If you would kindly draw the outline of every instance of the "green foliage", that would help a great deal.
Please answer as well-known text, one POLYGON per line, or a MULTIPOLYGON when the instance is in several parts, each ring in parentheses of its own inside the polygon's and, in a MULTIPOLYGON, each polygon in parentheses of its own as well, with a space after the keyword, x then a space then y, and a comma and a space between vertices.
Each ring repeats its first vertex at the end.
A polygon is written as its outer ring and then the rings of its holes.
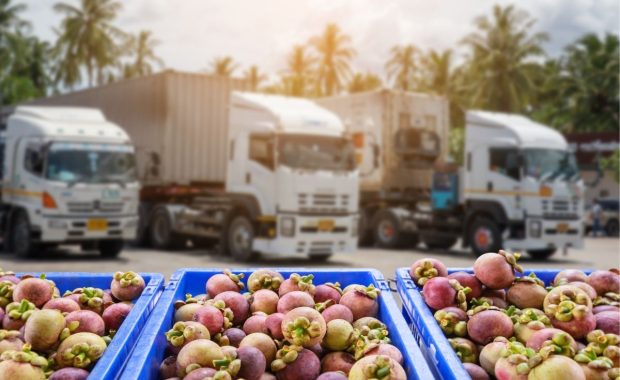
POLYGON ((335 23, 330 23, 326 27, 321 35, 315 37, 310 40, 310 45, 315 48, 319 56, 318 67, 316 75, 316 93, 322 95, 332 95, 341 90, 346 79, 351 74, 351 61, 357 53, 350 45, 351 41, 350 36, 341 32, 340 28, 335 23))
POLYGON ((41 41, 27 33, 31 25, 19 17, 19 13, 23 12, 26 8, 23 4, 14 5, 8 0, 0 0, 0 104, 11 104, 28 100, 45 95, 47 88, 50 84, 46 65, 49 59, 49 47, 47 43, 41 41))
POLYGON ((475 20, 477 31, 468 35, 462 42, 469 48, 469 58, 465 66, 469 96, 467 108, 471 107, 503 112, 523 112, 526 108, 535 92, 534 76, 539 66, 531 59, 543 55, 541 44, 548 37, 543 33, 531 33, 535 21, 524 11, 516 9, 513 5, 502 7, 494 5, 491 19, 483 15, 475 20))
POLYGON ((546 62, 541 71, 541 89, 533 113, 534 117, 559 129, 568 132, 599 131, 617 131, 619 120, 619 83, 620 57, 618 36, 609 34, 604 37, 600 38, 594 34, 586 34, 565 49, 564 53, 559 59, 546 62))
POLYGON ((464 164, 464 154, 465 136, 465 132, 464 128, 451 128, 449 136, 449 152, 450 156, 454 162, 460 166, 464 164))
POLYGON ((620 149, 617 149, 613 154, 608 157, 601 160, 602 167, 603 169, 611 171, 614 179, 618 183, 620 183, 620 149))
POLYGON ((348 92, 351 93, 370 91, 375 90, 381 88, 383 84, 381 78, 376 75, 372 73, 355 73, 349 82, 348 87, 348 92))
POLYGON ((252 91, 257 91, 262 83, 267 79, 266 75, 260 72, 258 66, 253 65, 244 72, 244 78, 249 85, 252 91))
POLYGON ((133 58, 132 62, 124 65, 123 70, 123 76, 126 78, 148 75, 154 72, 153 67, 154 64, 160 67, 160 68, 164 66, 163 60, 158 57, 154 51, 155 47, 159 45, 159 41, 153 38, 151 31, 141 30, 136 37, 128 34, 124 50, 129 51, 133 58))
POLYGON ((414 90, 415 74, 419 66, 419 50, 411 44, 407 45, 399 45, 392 47, 389 60, 387 61, 385 66, 387 73, 389 79, 394 79, 394 88, 405 91, 414 90))
POLYGON ((55 75, 56 81, 71 88, 81 82, 81 70, 85 69, 89 86, 106 83, 106 79, 110 77, 110 72, 118 62, 121 55, 120 40, 127 38, 126 34, 112 24, 122 7, 121 3, 113 0, 81 0, 79 6, 61 2, 54 5, 54 10, 64 16, 60 26, 54 52, 59 62, 55 75))
POLYGON ((235 63, 233 58, 229 56, 225 56, 221 57, 217 57, 210 63, 211 69, 211 73, 219 76, 230 77, 237 69, 239 64, 235 63))

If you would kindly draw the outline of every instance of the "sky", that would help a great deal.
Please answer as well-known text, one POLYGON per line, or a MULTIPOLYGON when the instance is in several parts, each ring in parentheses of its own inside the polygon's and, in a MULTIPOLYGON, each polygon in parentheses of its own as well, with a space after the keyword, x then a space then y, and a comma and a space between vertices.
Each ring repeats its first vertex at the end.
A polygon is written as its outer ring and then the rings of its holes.
MULTIPOLYGON (((123 8, 115 25, 126 31, 135 33, 143 29, 151 30, 159 42, 156 52, 165 62, 167 68, 186 71, 206 70, 215 57, 230 55, 241 65, 237 75, 254 63, 273 76, 285 68, 286 56, 294 44, 305 44, 311 37, 320 33, 328 22, 336 22, 344 32, 352 36, 352 45, 358 52, 353 64, 357 71, 370 71, 382 74, 391 46, 411 43, 424 50, 454 48, 463 37, 474 30, 473 20, 478 16, 490 13, 494 4, 516 4, 537 20, 533 30, 547 32, 551 39, 544 45, 550 56, 558 56, 564 47, 586 32, 592 32, 602 35, 607 32, 618 34, 620 22, 620 2, 616 0, 521 0, 517 1, 457 0, 445 1, 409 0, 124 0, 123 8)), ((52 42, 55 38, 53 28, 58 26, 61 16, 53 11, 53 6, 58 0, 13 0, 28 4, 28 10, 21 15, 33 23, 33 34, 52 42)), ((63 0, 77 5, 78 0, 63 0)))

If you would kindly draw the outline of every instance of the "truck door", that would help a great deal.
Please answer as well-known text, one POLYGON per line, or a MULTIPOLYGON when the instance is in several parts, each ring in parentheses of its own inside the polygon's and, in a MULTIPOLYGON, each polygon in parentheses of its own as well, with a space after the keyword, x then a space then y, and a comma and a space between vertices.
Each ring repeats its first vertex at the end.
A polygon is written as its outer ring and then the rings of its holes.
POLYGON ((517 211, 517 204, 520 203, 520 188, 521 171, 519 155, 519 150, 515 147, 489 147, 489 163, 487 175, 486 188, 487 193, 502 204, 507 215, 510 219, 510 213, 517 211))
POLYGON ((263 212, 270 213, 276 212, 272 201, 277 198, 273 195, 277 190, 275 187, 275 136, 272 134, 258 133, 249 135, 248 163, 245 175, 245 184, 250 187, 260 203, 263 212))
POLYGON ((41 191, 43 179, 44 159, 43 149, 44 143, 41 139, 18 139, 13 156, 12 170, 6 184, 7 192, 10 196, 11 203, 20 205, 27 209, 38 209, 41 205, 41 191))

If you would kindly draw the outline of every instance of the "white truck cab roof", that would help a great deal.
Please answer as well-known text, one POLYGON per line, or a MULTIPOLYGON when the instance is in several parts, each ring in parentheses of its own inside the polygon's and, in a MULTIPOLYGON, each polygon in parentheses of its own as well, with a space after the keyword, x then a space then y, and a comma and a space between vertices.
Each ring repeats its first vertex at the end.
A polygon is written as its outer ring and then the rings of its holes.
POLYGON ((70 107, 42 106, 19 106, 9 118, 6 132, 7 136, 13 135, 26 136, 44 136, 48 137, 86 140, 95 139, 101 142, 116 142, 120 143, 129 142, 130 138, 122 128, 117 125, 106 120, 102 112, 94 108, 70 107))
POLYGON ((232 97, 232 107, 240 107, 251 108, 263 111, 271 115, 274 119, 274 123, 266 127, 281 133, 302 134, 325 135, 342 136, 345 131, 345 127, 337 115, 309 100, 300 98, 252 93, 242 92, 233 92, 232 97))
MULTIPOLYGON (((524 148, 541 148, 567 150, 568 146, 567 142, 561 133, 549 127, 534 121, 521 115, 483 111, 468 111, 466 115, 466 123, 468 128, 475 126, 497 129, 505 131, 507 133, 501 133, 501 138, 496 134, 484 134, 477 137, 480 139, 492 139, 496 137, 503 140, 510 139, 514 140, 514 144, 524 148)), ((474 137, 468 135, 468 138, 476 138, 474 137)))

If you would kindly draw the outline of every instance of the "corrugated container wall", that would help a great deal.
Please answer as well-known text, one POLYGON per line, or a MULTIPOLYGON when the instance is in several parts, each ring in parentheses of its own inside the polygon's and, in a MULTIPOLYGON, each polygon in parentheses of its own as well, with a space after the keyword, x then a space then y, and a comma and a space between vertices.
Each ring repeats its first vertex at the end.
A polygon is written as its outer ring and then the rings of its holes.
POLYGON ((375 154, 369 145, 363 151, 364 158, 360 170, 360 184, 362 191, 379 191, 389 189, 416 189, 425 190, 430 188, 432 176, 432 167, 414 169, 403 166, 399 158, 394 151, 394 144, 399 129, 408 127, 434 131, 439 137, 440 160, 444 160, 448 157, 449 118, 449 105, 447 99, 426 94, 389 90, 379 90, 317 99, 319 104, 333 111, 342 118, 350 132, 363 132, 368 142, 378 144, 380 159, 376 168, 373 162, 375 154))
POLYGON ((241 80, 202 74, 165 71, 156 74, 57 96, 35 100, 33 104, 95 107, 101 109, 107 118, 123 127, 130 135, 136 147, 140 179, 145 185, 170 183, 187 184, 191 182, 224 182, 226 173, 228 110, 231 90, 242 90, 246 87, 241 80), (161 163, 158 176, 154 177, 148 169, 152 166, 151 153, 158 153, 161 163))

